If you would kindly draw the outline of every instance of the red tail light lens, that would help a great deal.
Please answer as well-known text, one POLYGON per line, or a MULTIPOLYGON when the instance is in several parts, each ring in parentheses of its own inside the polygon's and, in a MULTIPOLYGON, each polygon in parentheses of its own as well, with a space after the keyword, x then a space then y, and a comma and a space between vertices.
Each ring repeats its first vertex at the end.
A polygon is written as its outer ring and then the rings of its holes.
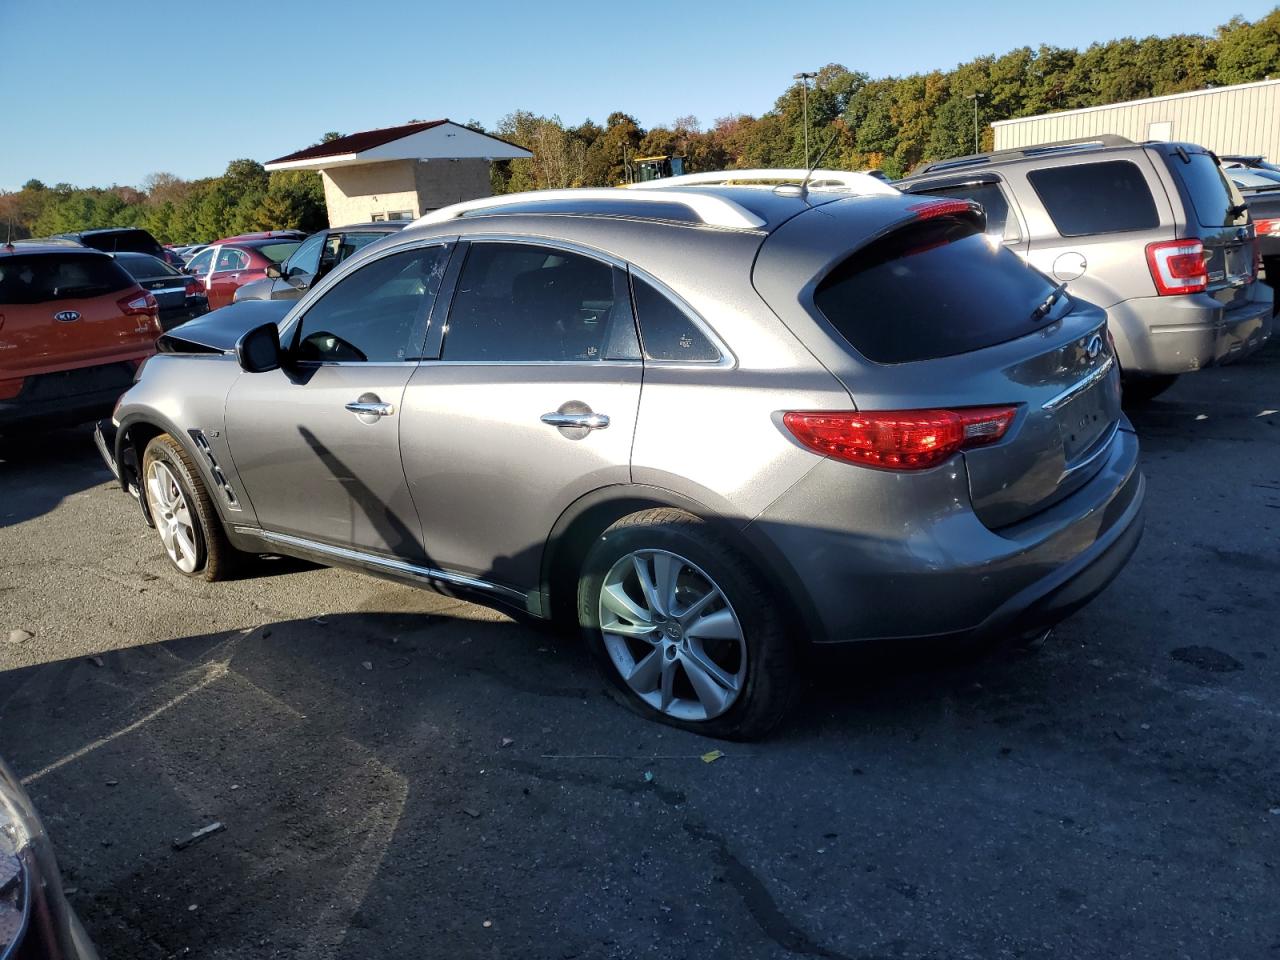
POLYGON ((1280 218, 1269 218, 1254 221, 1255 233, 1256 237, 1264 237, 1264 236, 1280 238, 1280 218))
POLYGON ((1204 258, 1204 244, 1198 240, 1178 240, 1151 243, 1145 248, 1150 271, 1159 295, 1172 295, 1203 292, 1208 286, 1208 273, 1204 258))
POLYGON ((783 423, 801 444, 820 454, 851 463, 901 471, 926 469, 941 463, 960 450, 993 444, 1005 435, 1016 413, 1016 407, 982 407, 976 408, 860 412, 856 411, 795 411, 784 414, 783 423))
POLYGON ((199 296, 202 292, 202 287, 198 280, 193 277, 188 277, 185 282, 185 297, 199 296))
POLYGON ((966 214, 974 212, 974 205, 967 200, 930 200, 910 205, 908 209, 913 212, 918 220, 925 220, 943 216, 958 214, 966 214))
POLYGON ((119 308, 127 315, 143 315, 153 317, 158 316, 159 309, 157 300, 150 292, 142 291, 138 293, 130 294, 118 301, 119 308))

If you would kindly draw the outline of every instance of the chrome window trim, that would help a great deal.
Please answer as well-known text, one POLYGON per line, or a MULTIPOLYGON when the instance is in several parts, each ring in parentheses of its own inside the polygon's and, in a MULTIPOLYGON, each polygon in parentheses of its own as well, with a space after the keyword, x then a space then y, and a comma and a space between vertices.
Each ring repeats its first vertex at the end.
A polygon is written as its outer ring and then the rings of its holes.
POLYGON ((529 598, 527 593, 468 575, 412 564, 406 561, 324 543, 256 527, 235 526, 235 533, 254 536, 267 542, 282 545, 394 571, 414 578, 460 586, 498 595, 527 607, 529 598))
POLYGON ((530 366, 552 366, 560 368, 571 366, 592 369, 607 368, 631 368, 644 366, 644 360, 583 360, 579 359, 569 360, 523 360, 519 361, 487 360, 450 361, 440 358, 431 358, 421 361, 425 364, 456 366, 505 367, 530 366))

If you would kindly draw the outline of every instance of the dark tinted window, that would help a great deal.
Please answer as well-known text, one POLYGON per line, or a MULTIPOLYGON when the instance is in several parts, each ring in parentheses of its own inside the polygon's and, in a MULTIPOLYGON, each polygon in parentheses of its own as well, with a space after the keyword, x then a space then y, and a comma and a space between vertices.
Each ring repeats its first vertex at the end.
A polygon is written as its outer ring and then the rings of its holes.
POLYGON ((1188 157, 1190 162, 1185 164, 1176 153, 1168 158, 1169 166, 1181 180, 1190 196, 1198 222, 1205 226, 1223 226, 1243 222, 1244 214, 1232 215, 1232 209, 1236 202, 1221 169, 1212 156, 1201 153, 1190 153, 1188 157))
POLYGON ((632 281, 636 312, 640 327, 645 357, 652 360, 699 362, 717 361, 720 357, 719 352, 680 307, 642 278, 633 276, 632 281))
POLYGON ((925 196, 971 200, 982 205, 986 214, 987 222, 987 233, 1008 240, 1018 239, 1020 233, 1015 222, 1010 219, 1008 202, 1000 186, 994 183, 979 183, 936 188, 923 191, 925 196))
POLYGON ((470 249, 453 302, 443 349, 443 359, 455 361, 590 361, 616 354, 612 348, 617 338, 634 340, 634 325, 627 302, 616 295, 615 270, 611 265, 574 253, 526 244, 476 243, 470 249))
POLYGON ((300 241, 288 241, 259 246, 257 249, 259 253, 266 257, 273 263, 280 263, 287 259, 300 245, 300 241))
POLYGON ((419 357, 427 320, 447 261, 447 249, 440 245, 393 254, 362 267, 336 284, 303 316, 297 341, 299 360, 394 362, 419 357))
MULTIPOLYGON (((1054 289, 1045 277, 1004 246, 992 243, 969 223, 940 217, 899 230, 851 256, 819 285, 814 300, 820 311, 852 346, 870 360, 882 363, 899 363, 953 355, 984 348, 1029 334, 1045 322, 1031 319, 1033 312, 1054 289)), ((1069 308, 1069 299, 1062 297, 1051 316, 1057 316, 1069 308)))
POLYGON ((155 257, 143 254, 118 254, 115 259, 134 279, 179 276, 179 272, 168 264, 155 257))
POLYGON ((1157 226, 1159 221, 1154 201, 1140 169, 1130 161, 1108 161, 1095 163, 1046 168, 1029 172, 1028 178, 1062 236, 1076 236, 1147 229, 1157 226))
POLYGON ((140 229, 134 230, 122 230, 103 233, 80 235, 79 240, 86 245, 107 252, 132 252, 145 253, 157 256, 161 255, 160 244, 147 232, 140 229))
POLYGON ((35 254, 0 257, 0 304, 33 304, 51 301, 92 297, 124 290, 134 286, 134 280, 110 258, 100 254, 35 254))

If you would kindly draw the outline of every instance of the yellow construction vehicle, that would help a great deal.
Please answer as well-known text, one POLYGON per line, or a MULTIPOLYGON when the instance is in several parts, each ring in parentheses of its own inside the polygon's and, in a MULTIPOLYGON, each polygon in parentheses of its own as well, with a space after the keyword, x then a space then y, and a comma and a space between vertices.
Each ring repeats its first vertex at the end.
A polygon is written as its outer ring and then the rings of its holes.
POLYGON ((683 157, 664 155, 645 157, 636 157, 632 159, 634 182, 639 183, 679 176, 685 173, 683 157))

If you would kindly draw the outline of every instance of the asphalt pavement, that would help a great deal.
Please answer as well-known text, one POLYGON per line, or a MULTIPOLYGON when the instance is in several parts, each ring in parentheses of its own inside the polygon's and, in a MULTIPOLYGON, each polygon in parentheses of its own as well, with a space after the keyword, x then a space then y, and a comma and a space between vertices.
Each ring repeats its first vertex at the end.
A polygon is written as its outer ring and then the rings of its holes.
POLYGON ((1002 648, 980 656, 850 656, 809 671, 799 709, 767 743, 719 744, 645 722, 613 704, 577 643, 478 606, 351 573, 282 560, 264 562, 253 577, 219 585, 187 581, 171 569, 133 501, 111 485, 84 428, 0 443, 0 751, 24 778, 58 847, 69 896, 106 958, 793 958, 1259 958, 1280 956, 1280 548, 1280 344, 1241 365, 1191 375, 1134 416, 1149 482, 1146 539, 1116 583, 1036 650, 1002 648), (224 826, 179 849, 174 843, 216 822, 224 826))

